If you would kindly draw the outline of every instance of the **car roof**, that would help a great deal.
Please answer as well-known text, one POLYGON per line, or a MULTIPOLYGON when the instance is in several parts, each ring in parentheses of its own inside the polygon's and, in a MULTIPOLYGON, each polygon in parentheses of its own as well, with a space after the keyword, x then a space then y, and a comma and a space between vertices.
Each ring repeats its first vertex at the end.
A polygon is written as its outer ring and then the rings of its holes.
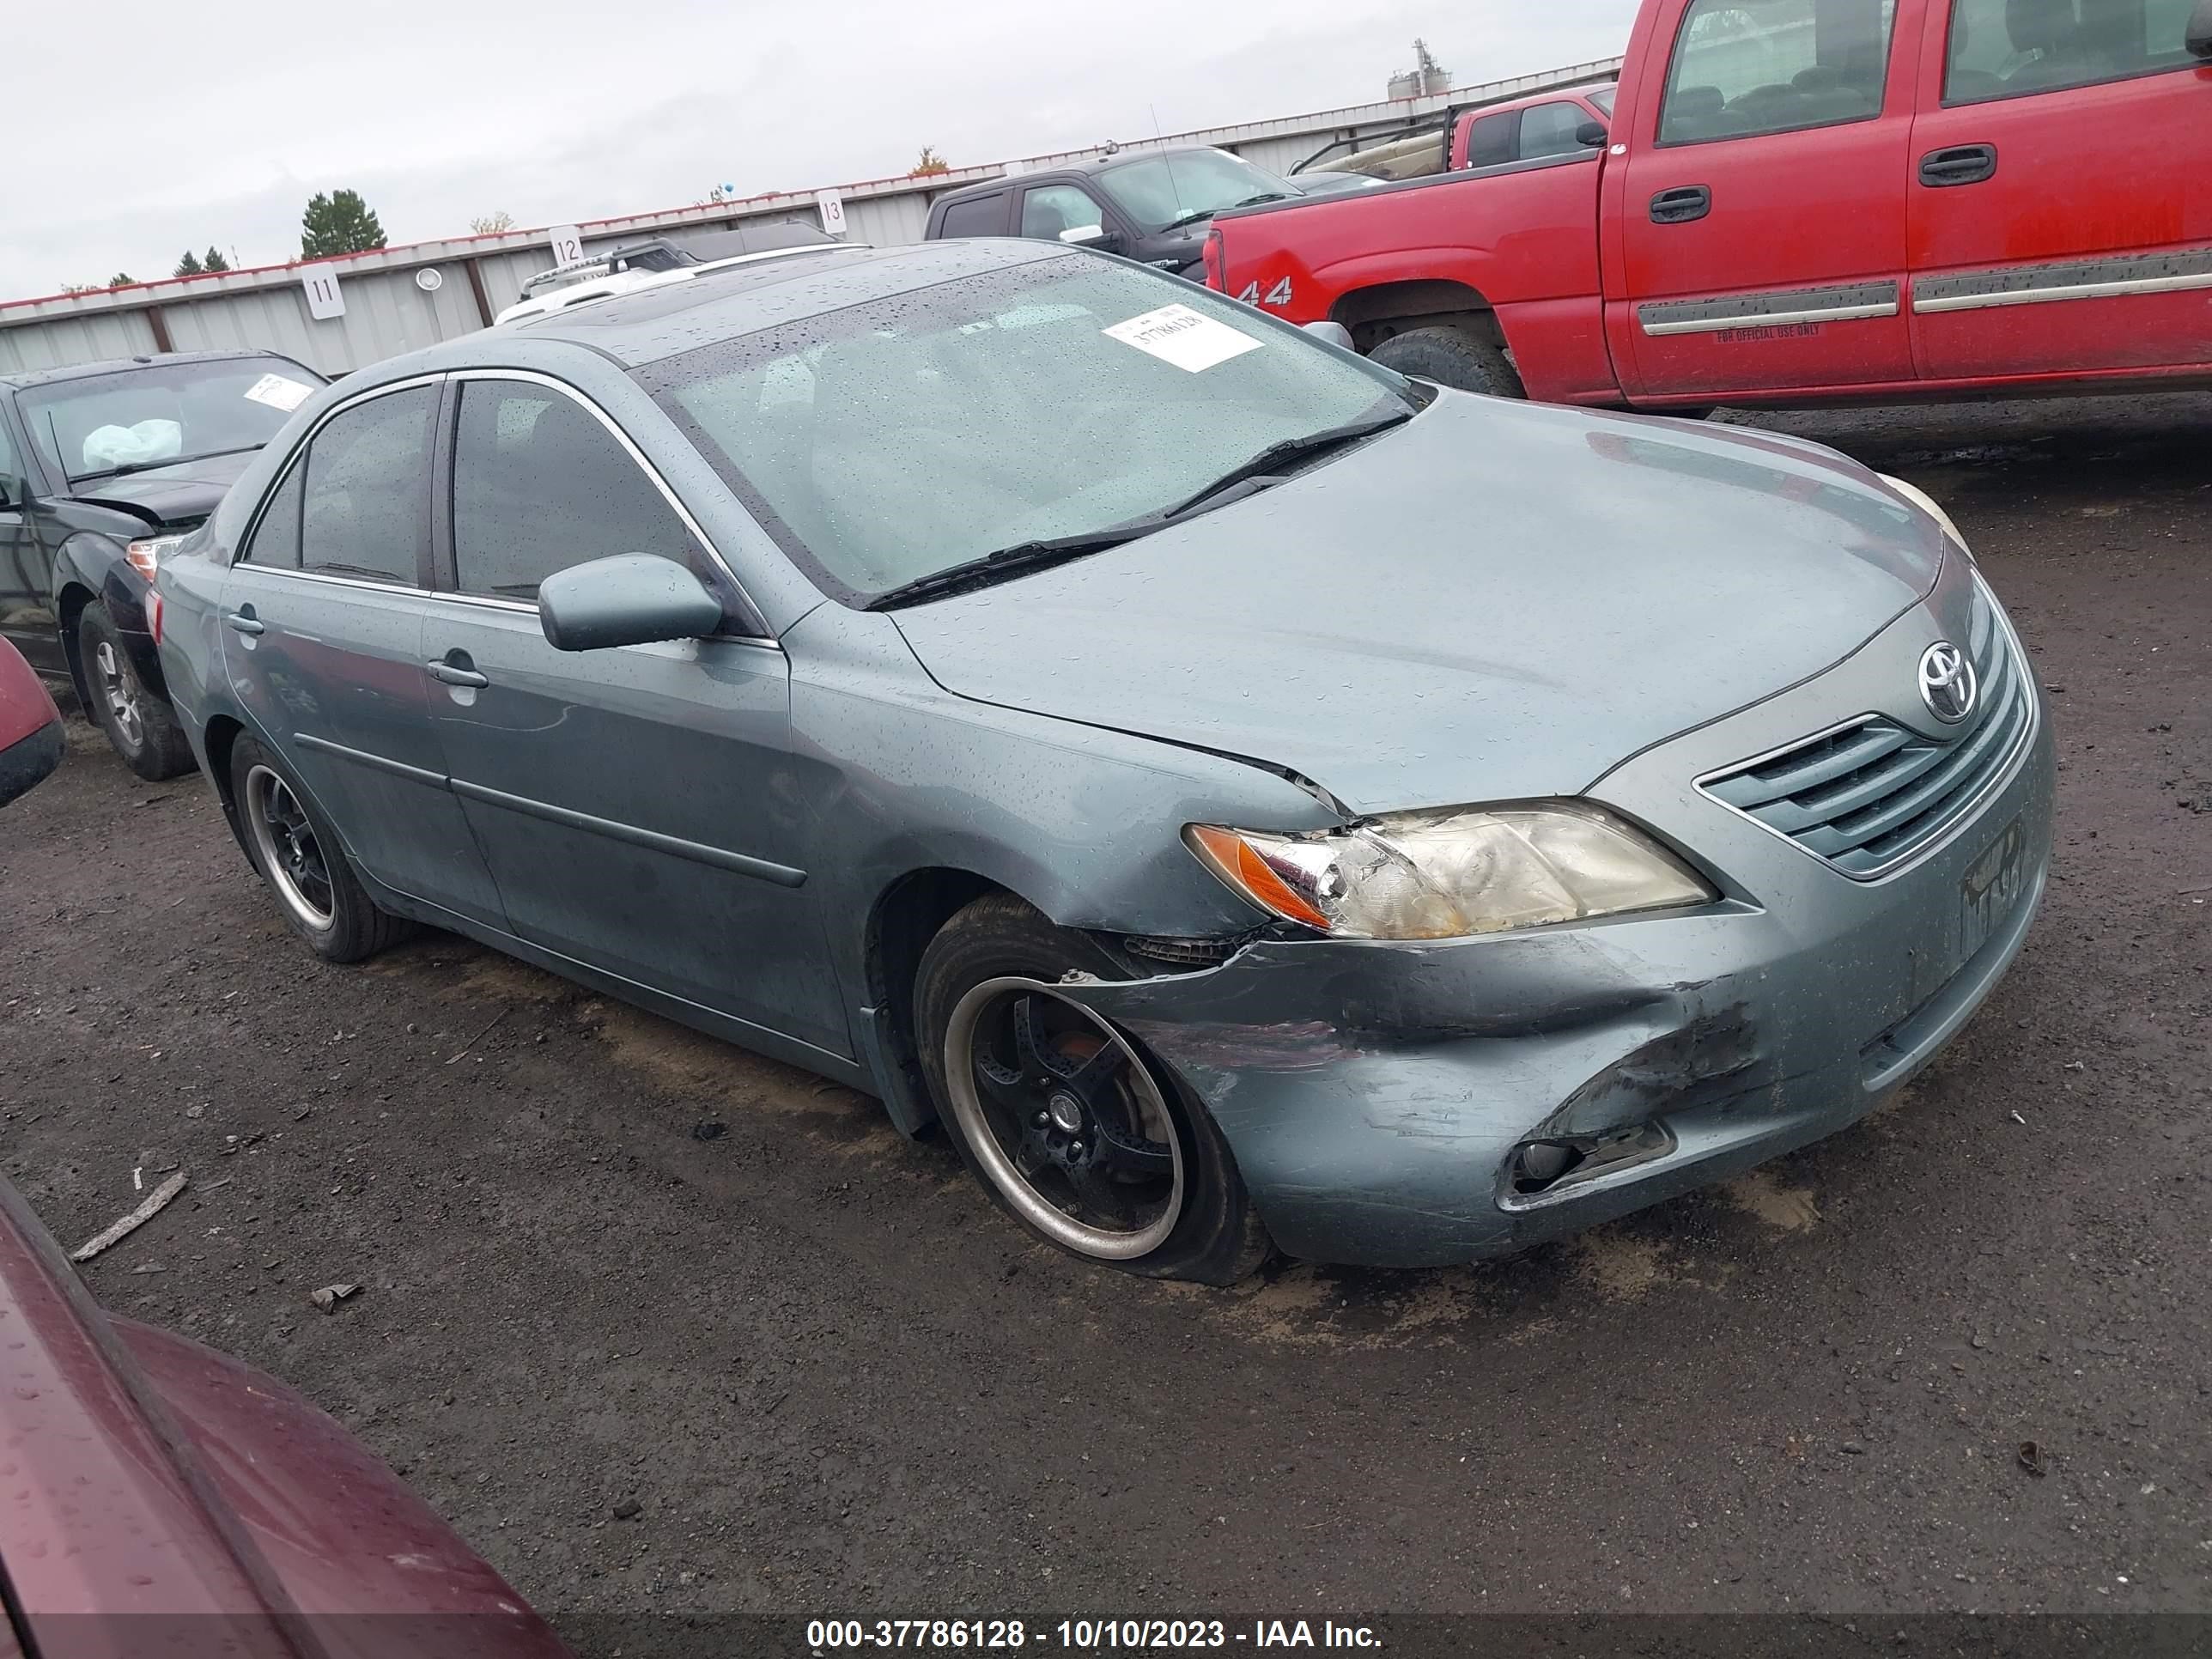
POLYGON ((0 386, 21 389, 152 367, 166 367, 180 363, 207 362, 272 357, 289 362, 296 362, 280 352, 259 349, 245 349, 234 350, 154 354, 0 375, 0 386))
POLYGON ((932 201, 933 212, 938 206, 996 192, 1036 179, 1071 173, 1092 176, 1129 164, 1147 160, 1205 154, 1232 154, 1216 146, 1183 145, 1140 149, 1127 149, 1017 174, 1011 173, 949 191, 932 201))
POLYGON ((562 342, 591 349, 628 368, 640 367, 701 346, 970 276, 1047 259, 1097 257, 1053 244, 1009 240, 954 240, 882 248, 842 245, 704 270, 690 280, 648 286, 453 340, 378 366, 376 380, 459 368, 498 366, 512 340, 562 342))

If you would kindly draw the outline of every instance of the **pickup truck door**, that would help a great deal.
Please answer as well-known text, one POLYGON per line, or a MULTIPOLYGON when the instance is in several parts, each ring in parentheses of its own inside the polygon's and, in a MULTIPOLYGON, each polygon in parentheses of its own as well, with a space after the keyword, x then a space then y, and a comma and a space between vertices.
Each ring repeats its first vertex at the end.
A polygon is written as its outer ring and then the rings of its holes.
POLYGON ((1640 400, 1711 401, 1716 395, 1912 382, 1909 325, 1900 304, 1906 253, 1905 194, 1923 0, 1662 0, 1640 20, 1616 118, 1605 201, 1608 337, 1627 392, 1640 400))
POLYGON ((1937 0, 1926 20, 1909 223, 1912 326, 1921 375, 1935 380, 2205 364, 2212 353, 2212 64, 2192 56, 2185 43, 2194 0, 1937 0))
POLYGON ((51 567, 33 520, 29 457, 11 435, 11 425, 4 412, 0 412, 0 635, 14 643, 33 666, 48 673, 59 673, 65 666, 52 611, 51 567))

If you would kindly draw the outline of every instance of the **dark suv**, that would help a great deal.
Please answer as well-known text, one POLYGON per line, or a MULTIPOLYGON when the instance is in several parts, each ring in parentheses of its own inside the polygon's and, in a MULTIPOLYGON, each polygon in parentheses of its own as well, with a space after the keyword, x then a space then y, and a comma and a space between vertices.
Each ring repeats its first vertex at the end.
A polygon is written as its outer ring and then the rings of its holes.
POLYGON ((1062 168, 1012 175, 950 191, 932 203, 925 240, 1011 236, 1079 244, 1195 277, 1211 217, 1218 210, 1297 197, 1297 187, 1229 152, 1200 146, 1115 154, 1062 168))
POLYGON ((286 357, 258 352, 161 355, 0 377, 0 631, 40 673, 67 680, 131 769, 155 781, 191 769, 191 754, 171 714, 145 609, 151 578, 161 554, 206 518, 251 459, 325 377, 286 357))

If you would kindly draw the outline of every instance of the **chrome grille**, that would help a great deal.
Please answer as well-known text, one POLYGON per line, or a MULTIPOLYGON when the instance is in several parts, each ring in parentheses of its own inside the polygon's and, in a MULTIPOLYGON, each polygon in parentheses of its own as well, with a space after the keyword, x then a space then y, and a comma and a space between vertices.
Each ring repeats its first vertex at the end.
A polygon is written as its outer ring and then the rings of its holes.
POLYGON ((1977 574, 1969 648, 1980 685, 1975 715, 1948 740, 1932 741, 1882 716, 1871 715, 1733 770, 1699 781, 1701 789, 1856 878, 1877 876, 1938 839, 2006 772, 2024 745, 2033 722, 2033 692, 2024 661, 1990 593, 1977 574))

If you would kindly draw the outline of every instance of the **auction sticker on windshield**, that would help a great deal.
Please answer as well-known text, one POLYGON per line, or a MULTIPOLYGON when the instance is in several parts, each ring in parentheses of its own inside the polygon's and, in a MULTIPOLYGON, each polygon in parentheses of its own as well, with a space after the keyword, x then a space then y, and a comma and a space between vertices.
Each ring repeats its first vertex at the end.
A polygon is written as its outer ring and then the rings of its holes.
POLYGON ((1264 343, 1178 302, 1160 307, 1104 329, 1103 333, 1188 372, 1200 372, 1262 346, 1264 343))
POLYGON ((313 388, 307 385, 275 374, 265 374, 244 392, 244 397, 287 412, 294 410, 311 394, 313 388))

